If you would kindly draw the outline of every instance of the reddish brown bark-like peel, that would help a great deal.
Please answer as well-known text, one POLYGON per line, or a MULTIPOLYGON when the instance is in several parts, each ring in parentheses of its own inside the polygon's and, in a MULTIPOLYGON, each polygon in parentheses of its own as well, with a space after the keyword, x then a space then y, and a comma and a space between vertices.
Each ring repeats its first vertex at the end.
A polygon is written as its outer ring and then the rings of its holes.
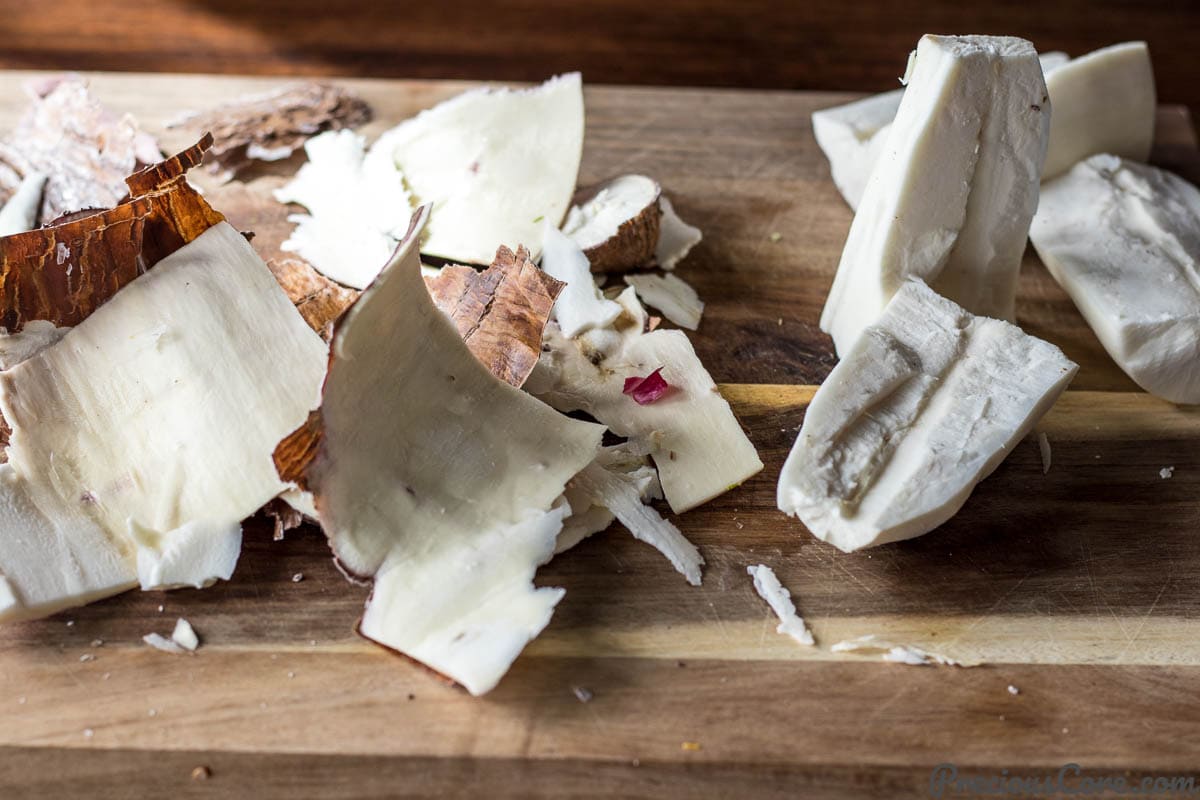
POLYGON ((273 456, 277 472, 282 480, 296 484, 300 489, 308 491, 307 472, 319 450, 323 433, 323 427, 320 410, 316 409, 311 412, 303 425, 291 433, 276 446, 273 456))
POLYGON ((131 197, 114 208, 82 216, 68 215, 68 221, 0 239, 0 324, 10 333, 20 330, 28 320, 43 319, 60 326, 75 326, 124 286, 162 259, 224 219, 188 183, 183 174, 200 161, 213 138, 206 136, 196 145, 171 158, 127 178, 131 197))
POLYGON ((218 141, 209 153, 210 170, 228 179, 255 159, 270 161, 286 158, 303 145, 308 137, 324 131, 356 127, 370 120, 372 113, 366 102, 349 91, 327 84, 306 83, 289 86, 264 94, 242 98, 231 103, 191 115, 171 125, 202 131, 212 131, 218 141))
POLYGON ((565 285, 546 274, 533 264, 526 249, 520 246, 516 253, 502 245, 490 267, 482 272, 463 266, 445 267, 438 276, 425 279, 436 306, 450 317, 470 350, 493 374, 514 386, 520 387, 536 364, 541 353, 542 335, 555 300, 565 285))

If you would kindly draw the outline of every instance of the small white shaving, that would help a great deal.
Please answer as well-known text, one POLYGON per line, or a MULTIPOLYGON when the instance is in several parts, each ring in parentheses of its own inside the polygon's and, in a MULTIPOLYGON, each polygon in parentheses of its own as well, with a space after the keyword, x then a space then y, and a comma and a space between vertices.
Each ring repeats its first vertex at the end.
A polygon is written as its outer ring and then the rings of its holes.
POLYGON ((143 636, 143 641, 148 645, 160 651, 172 654, 182 654, 188 651, 172 640, 162 636, 157 633, 151 633, 143 636))
POLYGON ((200 643, 198 636, 189 622, 186 619, 178 618, 175 627, 171 636, 171 640, 181 647, 189 651, 195 651, 198 647, 200 643))
POLYGON ((1044 432, 1038 432, 1038 441, 1041 457, 1043 475, 1047 474, 1051 466, 1052 460, 1051 446, 1047 436, 1044 432))
POLYGON ((701 569, 705 561, 695 546, 683 536, 678 528, 666 520, 653 508, 642 501, 638 487, 628 475, 613 473, 594 462, 570 481, 572 486, 591 497, 593 504, 609 509, 634 537, 658 549, 691 584, 697 587, 701 582, 701 569))
POLYGON ((702 235, 699 229, 684 222, 677 214, 666 195, 660 197, 660 207, 662 211, 659 240, 656 246, 655 258, 658 266, 665 270, 671 270, 689 253, 692 248, 702 240, 702 235))
POLYGON ((1019 694, 1020 690, 1014 685, 1008 685, 1007 688, 1008 693, 1015 696, 1019 694))
POLYGON ((672 273, 664 275, 650 273, 625 275, 624 282, 633 287, 644 304, 660 310, 667 319, 679 326, 691 330, 696 330, 700 322, 704 306, 695 290, 687 283, 672 273))
POLYGON ((753 579, 755 590, 767 603, 781 621, 776 629, 777 633, 786 634, 800 644, 811 646, 815 644, 814 637, 805 624, 802 618, 798 616, 789 591, 782 586, 772 569, 765 565, 747 566, 747 572, 753 579))
POLYGON ((1174 466, 1168 466, 1161 469, 1160 468, 1159 475, 1161 479, 1170 479, 1173 475, 1175 468, 1174 466))
POLYGON ((70 250, 64 243, 60 242, 56 244, 56 264, 59 265, 63 264, 70 256, 70 250))
POLYGON ((966 666, 957 660, 913 646, 894 643, 879 639, 874 633, 834 644, 831 648, 831 652, 854 652, 865 651, 882 653, 882 660, 894 663, 918 666, 931 665, 966 666))

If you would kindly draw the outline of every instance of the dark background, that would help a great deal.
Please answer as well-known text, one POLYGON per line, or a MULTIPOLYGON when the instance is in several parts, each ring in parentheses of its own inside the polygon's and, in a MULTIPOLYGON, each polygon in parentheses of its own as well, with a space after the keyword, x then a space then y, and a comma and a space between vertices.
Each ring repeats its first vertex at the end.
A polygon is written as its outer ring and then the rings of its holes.
POLYGON ((0 0, 0 68, 82 69, 538 80, 564 70, 581 69, 588 82, 875 91, 896 87, 907 54, 923 32, 1012 34, 1031 39, 1039 50, 1063 49, 1074 56, 1117 41, 1143 38, 1150 43, 1162 102, 1184 103, 1200 112, 1200 0, 1017 2, 1009 0, 866 0, 840 3, 752 0, 497 0, 426 0, 422 2, 311 0, 160 0, 156 2, 118 2, 114 0, 0 0))

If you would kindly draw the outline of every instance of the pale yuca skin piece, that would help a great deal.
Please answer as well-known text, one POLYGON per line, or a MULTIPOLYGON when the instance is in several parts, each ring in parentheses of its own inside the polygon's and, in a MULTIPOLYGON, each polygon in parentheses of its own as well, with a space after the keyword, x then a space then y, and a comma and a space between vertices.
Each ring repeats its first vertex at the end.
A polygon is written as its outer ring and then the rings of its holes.
POLYGON ((839 355, 848 352, 861 332, 874 322, 907 277, 918 277, 971 312, 1004 319, 1013 318, 1017 276, 1031 218, 1036 210, 1039 180, 1048 137, 1050 113, 1041 67, 1032 44, 1012 37, 926 37, 920 41, 897 116, 853 222, 821 320, 821 329, 831 334, 839 355))
POLYGON ((1146 391, 1175 403, 1200 404, 1200 189, 1164 170, 1109 155, 1096 155, 1076 165, 1064 175, 1043 185, 1039 210, 1029 231, 1036 250, 1052 275, 1069 294, 1113 360, 1146 391))
POLYGON ((1156 87, 1149 51, 1145 42, 1134 41, 1103 48, 1071 61, 1060 69, 1047 73, 1046 82, 1053 108, 1050 137, 1043 173, 1043 180, 1050 180, 1068 170, 1079 161, 1096 154, 1107 153, 1144 163, 1149 157, 1154 137, 1156 110, 1156 87))
POLYGON ((776 499, 781 510, 800 519, 816 537, 846 552, 923 535, 952 517, 964 503, 977 483, 989 475, 1053 404, 1078 369, 1056 346, 1027 335, 1010 323, 971 315, 915 279, 904 283, 876 324, 865 330, 813 397, 799 434, 781 472, 776 499))
POLYGON ((500 245, 528 248, 536 261, 542 252, 542 222, 561 225, 575 192, 584 138, 584 103, 579 72, 558 76, 532 89, 486 88, 467 92, 424 111, 382 135, 372 149, 390 157, 401 172, 417 203, 433 205, 426 236, 420 252, 464 264, 488 265, 500 245))
POLYGON ((61 338, 0 375, 0 409, 13 430, 0 493, 0 620, 40 616, 140 585, 145 589, 204 585, 231 575, 240 550, 241 520, 290 487, 277 476, 271 456, 277 441, 300 424, 318 395, 327 353, 319 336, 308 327, 243 236, 226 223, 219 223, 136 279, 61 338))
POLYGON ((682 330, 645 331, 646 314, 630 286, 617 299, 627 310, 610 328, 590 331, 574 339, 566 338, 556 325, 546 326, 544 352, 524 388, 562 412, 584 410, 618 435, 628 437, 654 459, 667 503, 676 514, 685 512, 737 486, 764 468, 761 460, 682 330), (660 367, 670 389, 662 399, 641 406, 623 392, 625 378, 644 377, 660 367))
MULTIPOLYGON (((867 97, 841 106, 820 110, 812 114, 812 129, 818 144, 829 161, 832 179, 845 200, 852 210, 857 209, 868 180, 881 152, 904 93, 903 88, 867 97)), ((1070 61, 1067 53, 1052 51, 1038 55, 1049 88, 1052 107, 1057 101, 1049 76, 1052 72, 1070 61)), ((1054 125, 1052 118, 1051 129, 1051 147, 1053 147, 1054 125)))
POLYGON ((591 462, 599 450, 603 426, 568 418, 493 375, 468 349, 449 318, 436 307, 423 283, 417 247, 429 211, 422 208, 392 259, 336 326, 320 412, 324 432, 321 448, 307 475, 321 524, 341 565, 353 574, 374 578, 374 589, 359 627, 362 635, 408 656, 457 681, 475 695, 493 688, 526 644, 544 628, 564 591, 532 585, 536 568, 551 558, 568 506, 558 501, 568 480, 591 462))

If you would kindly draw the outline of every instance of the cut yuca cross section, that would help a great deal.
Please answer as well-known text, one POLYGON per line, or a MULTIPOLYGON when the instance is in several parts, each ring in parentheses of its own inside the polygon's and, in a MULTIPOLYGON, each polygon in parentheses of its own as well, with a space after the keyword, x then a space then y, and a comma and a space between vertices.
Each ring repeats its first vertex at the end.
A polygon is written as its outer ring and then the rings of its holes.
POLYGON ((1060 69, 1047 73, 1046 82, 1053 110, 1048 148, 1042 178, 1048 180, 1063 173, 1079 161, 1096 154, 1107 153, 1139 161, 1147 161, 1153 143, 1156 109, 1156 87, 1147 44, 1139 41, 1113 45, 1074 59, 1060 69))
POLYGON ((556 324, 547 325, 542 356, 525 389, 562 411, 584 410, 620 436, 628 437, 654 458, 665 498, 675 513, 682 513, 721 494, 760 471, 764 465, 682 331, 661 330, 645 333, 646 315, 630 286, 616 299, 626 310, 611 327, 589 331, 574 339, 566 338, 556 324), (669 387, 664 397, 642 406, 623 391, 626 378, 647 376, 660 367, 669 387))
POLYGON ((1056 280, 1070 295, 1114 361, 1147 392, 1177 403, 1200 403, 1200 189, 1166 171, 1107 155, 1096 155, 1080 163, 1063 176, 1044 185, 1030 235, 1040 257, 1056 280))
POLYGON ((493 375, 469 350, 450 319, 434 305, 421 276, 417 244, 429 211, 423 207, 388 265, 336 325, 321 406, 305 428, 281 443, 275 457, 283 475, 296 478, 314 494, 319 519, 339 562, 348 572, 375 580, 360 627, 362 635, 412 658, 457 681, 474 694, 486 693, 497 683, 526 644, 545 627, 563 591, 533 586, 535 568, 551 558, 568 505, 556 504, 568 480, 596 458, 603 427, 569 419, 493 375))
POLYGON ((557 77, 535 88, 517 91, 504 88, 474 90, 450 99, 386 132, 371 149, 393 159, 418 203, 433 204, 421 253, 469 264, 488 265, 499 246, 527 246, 535 262, 541 254, 543 221, 556 227, 563 221, 575 190, 584 136, 584 107, 580 74, 572 73, 557 77))
POLYGON ((924 36, 918 45, 909 83, 880 160, 873 173, 851 228, 821 321, 821 328, 832 335, 839 355, 848 351, 864 328, 873 323, 907 277, 921 277, 937 291, 974 313, 1010 319, 1014 311, 1016 280, 1030 221, 1037 205, 1038 185, 1049 125, 1049 110, 1041 68, 1031 43, 1016 38, 924 36))
POLYGON ((1055 346, 1027 335, 1010 323, 973 316, 916 280, 905 282, 876 324, 866 329, 816 393, 779 479, 777 501, 780 509, 801 519, 814 535, 846 552, 922 535, 954 516, 978 482, 987 476, 1052 405, 1078 369, 1055 346))
MULTIPOLYGON (((851 103, 814 112, 812 116, 812 129, 818 144, 829 161, 832 179, 851 209, 857 209, 871 172, 880 155, 904 93, 903 88, 871 96, 851 103)), ((1057 117, 1057 99, 1049 75, 1070 60, 1066 53, 1055 51, 1040 54, 1039 58, 1057 117)), ((1051 133, 1051 149, 1053 144, 1055 126, 1052 120, 1051 133)))
POLYGON ((240 549, 241 521, 289 487, 277 477, 271 457, 276 441, 301 422, 318 394, 326 358, 321 338, 307 326, 242 235, 221 221, 135 279, 55 343, 0 375, 0 410, 13 431, 0 483, 0 620, 44 615, 132 587, 202 586, 231 575, 240 549))

